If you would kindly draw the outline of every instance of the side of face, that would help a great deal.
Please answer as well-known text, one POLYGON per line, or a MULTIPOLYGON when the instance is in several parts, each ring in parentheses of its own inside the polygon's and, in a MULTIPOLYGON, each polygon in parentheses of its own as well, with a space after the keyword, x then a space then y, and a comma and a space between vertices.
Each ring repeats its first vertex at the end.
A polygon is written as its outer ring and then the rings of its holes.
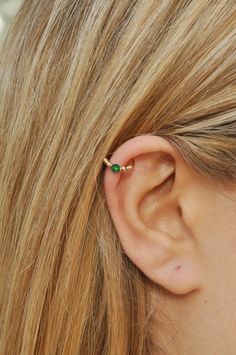
POLYGON ((232 271, 236 266, 236 186, 224 190, 208 179, 195 173, 193 169, 182 159, 172 144, 162 137, 150 135, 142 135, 133 138, 122 144, 112 155, 110 162, 126 166, 133 159, 135 163, 132 169, 124 173, 114 173, 107 167, 104 178, 104 184, 106 199, 110 214, 125 252, 135 265, 153 281, 170 292, 177 295, 184 295, 207 287, 216 288, 219 282, 229 284, 233 282, 232 271))

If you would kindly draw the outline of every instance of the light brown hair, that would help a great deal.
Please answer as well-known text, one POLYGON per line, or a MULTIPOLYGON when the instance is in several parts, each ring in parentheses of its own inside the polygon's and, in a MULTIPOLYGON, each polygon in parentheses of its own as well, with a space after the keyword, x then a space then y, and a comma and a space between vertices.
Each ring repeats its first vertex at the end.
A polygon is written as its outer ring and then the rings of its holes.
POLYGON ((227 184, 236 182, 236 14, 235 1, 185 0, 120 0, 25 0, 11 26, 1 51, 0 114, 0 188, 1 192, 0 225, 0 266, 1 272, 0 303, 0 354, 75 354, 134 355, 150 353, 152 348, 150 332, 152 313, 156 307, 151 304, 148 291, 152 285, 126 256, 121 246, 107 208, 103 188, 104 158, 126 140, 134 136, 149 133, 163 136, 171 141, 194 170, 218 183, 227 184))

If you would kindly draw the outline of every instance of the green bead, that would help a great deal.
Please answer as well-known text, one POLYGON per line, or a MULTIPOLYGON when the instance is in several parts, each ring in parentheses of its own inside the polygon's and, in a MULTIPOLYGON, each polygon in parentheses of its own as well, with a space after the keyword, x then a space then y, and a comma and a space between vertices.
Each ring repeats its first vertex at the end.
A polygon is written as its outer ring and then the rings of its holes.
POLYGON ((111 170, 115 173, 120 172, 120 165, 118 164, 114 164, 111 166, 111 170))

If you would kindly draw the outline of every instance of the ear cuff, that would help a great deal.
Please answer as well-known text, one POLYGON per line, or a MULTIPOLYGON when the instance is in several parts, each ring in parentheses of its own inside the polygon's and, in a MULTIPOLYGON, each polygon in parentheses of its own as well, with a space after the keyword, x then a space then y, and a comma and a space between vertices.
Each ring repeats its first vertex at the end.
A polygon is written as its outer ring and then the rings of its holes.
POLYGON ((110 168, 112 172, 117 173, 122 172, 126 172, 128 170, 132 169, 134 165, 134 161, 135 160, 131 159, 133 163, 131 165, 125 166, 120 166, 119 164, 115 163, 116 164, 111 164, 107 158, 103 158, 105 159, 103 160, 106 165, 110 168))

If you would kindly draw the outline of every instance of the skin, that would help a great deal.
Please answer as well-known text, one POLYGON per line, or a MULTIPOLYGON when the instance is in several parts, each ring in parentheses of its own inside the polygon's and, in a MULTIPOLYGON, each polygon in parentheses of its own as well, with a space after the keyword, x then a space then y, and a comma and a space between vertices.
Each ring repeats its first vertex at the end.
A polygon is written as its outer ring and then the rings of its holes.
POLYGON ((129 165, 131 158, 135 161, 134 168, 124 173, 114 173, 107 167, 104 178, 105 193, 109 210, 125 252, 132 261, 157 287, 149 292, 156 298, 157 293, 160 301, 154 317, 152 334, 156 349, 152 354, 191 355, 234 355, 236 351, 235 327, 236 323, 236 309, 235 305, 236 293, 235 271, 236 265, 236 186, 219 187, 216 183, 198 174, 181 158, 173 145, 162 137, 150 135, 142 135, 133 138, 120 145, 110 158, 111 164, 129 165))

